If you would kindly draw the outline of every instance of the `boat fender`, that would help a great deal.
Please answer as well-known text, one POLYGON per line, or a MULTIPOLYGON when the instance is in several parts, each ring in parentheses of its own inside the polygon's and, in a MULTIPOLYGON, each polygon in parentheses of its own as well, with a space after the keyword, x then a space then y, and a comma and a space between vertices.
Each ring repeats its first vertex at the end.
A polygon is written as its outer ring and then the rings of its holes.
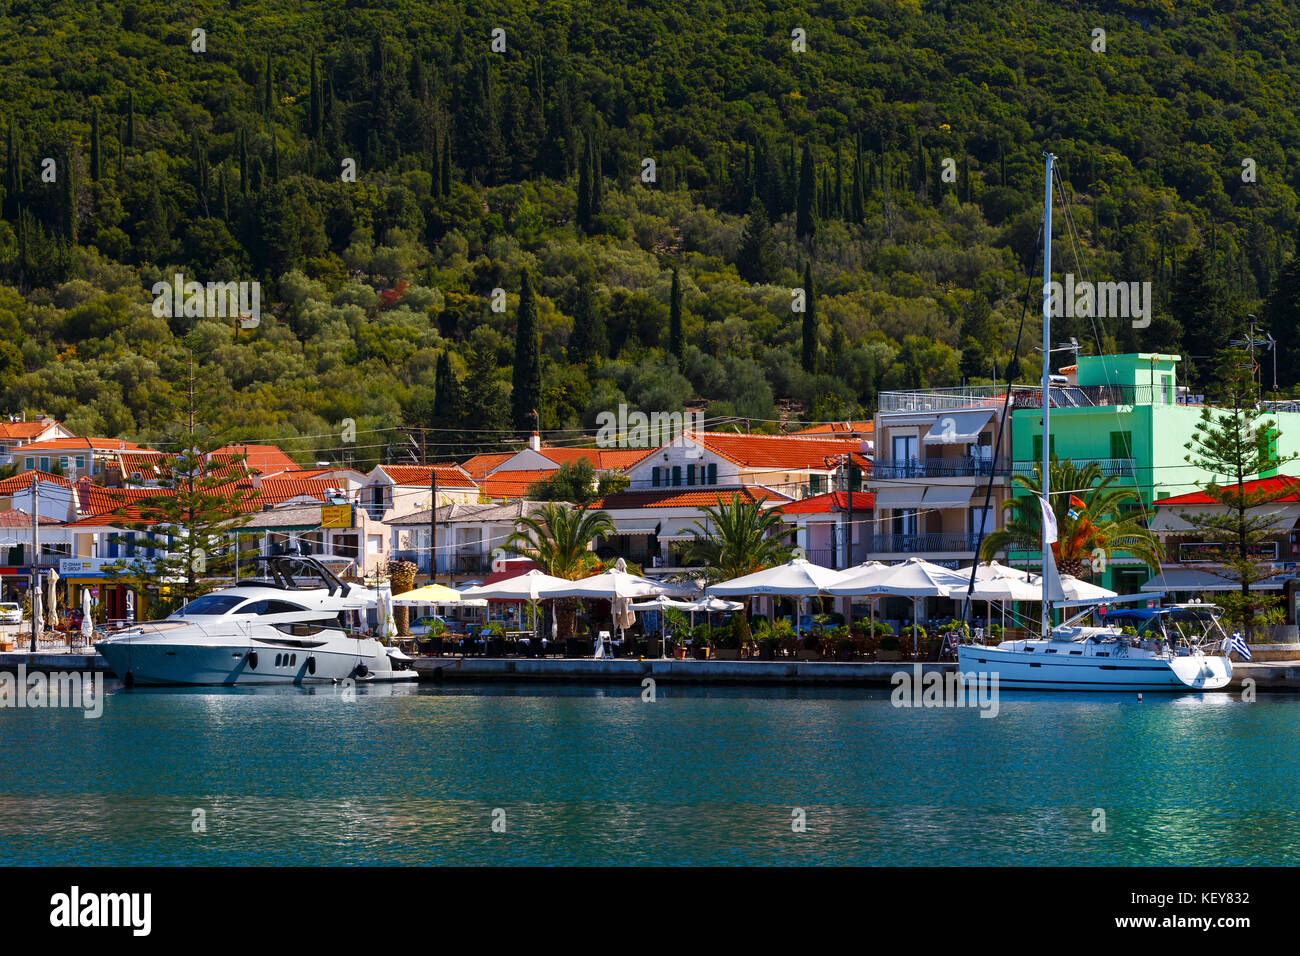
POLYGON ((316 671, 316 660, 314 654, 307 657, 306 666, 308 673, 314 675, 316 671))
POLYGON ((354 672, 357 677, 365 678, 369 672, 367 665, 363 663, 359 663, 356 667, 354 672))
POLYGON ((256 669, 258 665, 258 656, 256 651, 250 651, 247 656, 247 664, 250 669, 256 669))

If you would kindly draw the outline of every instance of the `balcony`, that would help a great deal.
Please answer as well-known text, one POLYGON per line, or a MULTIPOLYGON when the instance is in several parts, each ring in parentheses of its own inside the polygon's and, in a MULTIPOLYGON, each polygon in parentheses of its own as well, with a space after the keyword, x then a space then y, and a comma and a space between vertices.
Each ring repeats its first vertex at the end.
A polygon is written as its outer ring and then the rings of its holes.
MULTIPOLYGON (((1099 385, 1077 386, 1052 386, 1050 393, 1052 408, 1166 404, 1203 405, 1204 396, 1185 394, 1172 395, 1167 388, 1159 385, 1099 385)), ((1005 386, 985 385, 935 389, 898 390, 881 392, 879 398, 879 412, 926 412, 1002 406, 1007 390, 1005 386)), ((1042 400, 1040 386, 1017 385, 1011 387, 1011 404, 1013 408, 1041 408, 1042 400)))
POLYGON ((974 552, 979 542, 979 534, 972 532, 937 532, 933 533, 895 534, 880 534, 868 536, 862 542, 855 544, 855 557, 861 558, 868 554, 905 554, 941 552, 974 552))
MULTIPOLYGON (((1102 477, 1135 478, 1135 458, 1097 458, 1079 459, 1071 459, 1072 465, 1081 470, 1093 465, 1099 466, 1102 477)), ((1013 466, 1013 473, 1017 475, 1033 475, 1035 467, 1042 463, 1034 461, 1016 461, 1013 466)))
POLYGON ((1009 472, 1009 461, 1003 458, 995 459, 968 456, 940 458, 887 460, 878 460, 873 463, 871 477, 874 480, 958 477, 987 477, 992 474, 1005 475, 1009 472))
MULTIPOLYGON (((440 550, 437 562, 437 574, 486 574, 492 570, 492 560, 491 555, 479 552, 444 552, 440 550)), ((391 554, 392 560, 403 560, 415 563, 420 574, 428 574, 430 563, 428 550, 399 549, 391 554)))

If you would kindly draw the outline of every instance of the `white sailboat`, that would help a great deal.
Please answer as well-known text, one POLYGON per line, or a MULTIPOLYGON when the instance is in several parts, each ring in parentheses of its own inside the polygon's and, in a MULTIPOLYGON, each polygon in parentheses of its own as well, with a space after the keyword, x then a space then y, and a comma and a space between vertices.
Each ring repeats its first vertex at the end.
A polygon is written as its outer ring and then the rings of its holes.
MULTIPOLYGON (((1216 640, 1217 616, 1209 605, 1200 606, 1206 613, 1188 616, 1203 626, 1170 632, 1161 614, 1152 615, 1158 628, 1127 636, 1119 626, 1087 627, 1074 624, 1080 615, 1055 628, 1050 627, 1052 603, 1067 604, 1050 546, 1056 540, 1054 515, 1050 506, 1050 311, 1052 186, 1054 155, 1045 155, 1043 338, 1043 359, 1041 384, 1043 433, 1041 498, 1042 514, 1042 627, 1041 638, 1005 641, 995 647, 963 644, 956 649, 960 672, 979 674, 1005 688, 1090 691, 1177 691, 1222 689, 1231 681, 1232 665, 1226 654, 1226 635, 1216 640)), ((1102 603, 1123 603, 1123 598, 1104 601, 1067 603, 1086 606, 1102 603)))
POLYGON ((404 681, 418 679, 407 656, 371 637, 353 636, 346 621, 352 612, 364 612, 372 599, 364 589, 342 583, 332 572, 310 557, 281 556, 259 559, 267 574, 196 598, 164 620, 139 624, 96 642, 95 647, 125 684, 226 685, 298 684, 337 681, 404 681))

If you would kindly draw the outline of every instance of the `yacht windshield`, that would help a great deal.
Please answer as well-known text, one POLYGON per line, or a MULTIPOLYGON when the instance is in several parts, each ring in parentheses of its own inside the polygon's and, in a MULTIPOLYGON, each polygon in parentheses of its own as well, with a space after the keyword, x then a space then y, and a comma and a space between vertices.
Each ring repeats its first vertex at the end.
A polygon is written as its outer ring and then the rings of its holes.
POLYGON ((205 615, 221 615, 227 613, 244 601, 244 597, 226 595, 210 594, 201 596, 183 606, 180 610, 176 612, 176 616, 205 615))

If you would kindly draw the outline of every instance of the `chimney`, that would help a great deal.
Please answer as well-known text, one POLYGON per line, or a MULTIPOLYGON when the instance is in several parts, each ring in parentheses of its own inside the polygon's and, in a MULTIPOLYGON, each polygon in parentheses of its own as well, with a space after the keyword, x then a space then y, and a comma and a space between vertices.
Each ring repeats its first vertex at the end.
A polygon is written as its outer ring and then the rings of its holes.
POLYGON ((529 449, 536 451, 540 451, 541 446, 540 437, 537 431, 533 431, 529 440, 529 449))
POLYGON ((78 502, 80 507, 84 512, 88 512, 90 508, 89 493, 91 483, 88 476, 83 476, 77 480, 76 485, 78 502))

